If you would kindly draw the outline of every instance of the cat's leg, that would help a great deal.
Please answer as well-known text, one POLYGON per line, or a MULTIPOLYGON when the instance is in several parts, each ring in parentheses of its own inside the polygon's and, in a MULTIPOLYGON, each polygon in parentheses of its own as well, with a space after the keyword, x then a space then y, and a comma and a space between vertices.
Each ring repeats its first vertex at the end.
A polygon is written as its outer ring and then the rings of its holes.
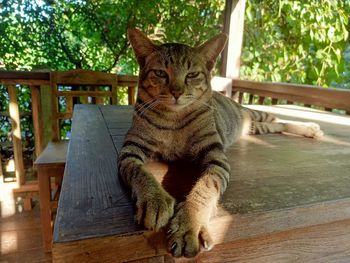
POLYGON ((249 133, 252 134, 257 134, 278 133, 282 133, 284 132, 312 138, 319 138, 323 136, 323 132, 318 124, 310 122, 300 122, 280 120, 276 120, 276 121, 268 123, 269 122, 258 122, 252 121, 249 133))
POLYGON ((168 232, 168 249, 174 256, 179 257, 181 256, 192 257, 198 253, 202 247, 207 250, 213 248, 213 242, 208 231, 208 226, 210 218, 215 210, 218 201, 221 194, 225 189, 228 184, 230 167, 221 145, 218 143, 202 149, 202 155, 205 153, 201 160, 202 164, 205 168, 203 173, 194 186, 184 202, 178 204, 174 216, 170 222, 168 232))
POLYGON ((302 136, 313 138, 319 138, 323 136, 323 133, 318 124, 311 122, 301 122, 284 120, 276 118, 274 115, 269 113, 246 108, 242 108, 242 112, 244 121, 243 126, 243 134, 257 134, 280 133, 290 133, 302 136))
POLYGON ((136 219, 139 224, 143 223, 146 228, 154 230, 158 230, 166 225, 171 217, 173 216, 175 203, 175 199, 167 193, 155 178, 145 167, 145 163, 149 157, 145 146, 140 146, 135 143, 130 143, 124 146, 121 151, 119 157, 119 175, 127 186, 129 186, 132 192, 133 199, 135 200, 136 210, 136 219))

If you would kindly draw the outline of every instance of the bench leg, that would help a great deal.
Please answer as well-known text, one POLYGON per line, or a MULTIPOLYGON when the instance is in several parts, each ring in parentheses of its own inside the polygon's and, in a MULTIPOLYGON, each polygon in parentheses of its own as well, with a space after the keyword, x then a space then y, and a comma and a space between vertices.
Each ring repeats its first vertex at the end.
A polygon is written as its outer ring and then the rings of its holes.
POLYGON ((23 205, 24 211, 31 211, 32 209, 32 198, 30 197, 27 197, 23 198, 23 205))
POLYGON ((47 252, 51 251, 52 237, 51 216, 50 201, 51 197, 49 196, 51 195, 50 190, 50 178, 48 175, 48 170, 44 168, 40 168, 39 170, 38 168, 39 191, 40 207, 41 213, 42 233, 44 249, 47 252))

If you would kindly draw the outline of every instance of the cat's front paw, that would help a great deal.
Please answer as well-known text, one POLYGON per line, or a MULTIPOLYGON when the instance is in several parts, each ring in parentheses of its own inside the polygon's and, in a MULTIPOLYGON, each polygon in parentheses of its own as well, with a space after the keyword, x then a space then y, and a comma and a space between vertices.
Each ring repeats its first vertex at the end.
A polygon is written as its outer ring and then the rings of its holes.
POLYGON ((168 224, 170 219, 174 213, 175 199, 171 196, 164 190, 160 189, 159 191, 151 192, 146 193, 137 197, 136 204, 136 220, 139 224, 143 224, 147 229, 159 231, 158 230, 168 224))
POLYGON ((193 257, 197 255, 202 248, 206 250, 210 250, 213 246, 213 242, 208 232, 206 218, 201 218, 201 213, 199 213, 189 205, 185 202, 179 204, 178 209, 174 217, 170 222, 168 232, 168 251, 172 253, 173 256, 178 257, 184 256, 187 257, 193 257))

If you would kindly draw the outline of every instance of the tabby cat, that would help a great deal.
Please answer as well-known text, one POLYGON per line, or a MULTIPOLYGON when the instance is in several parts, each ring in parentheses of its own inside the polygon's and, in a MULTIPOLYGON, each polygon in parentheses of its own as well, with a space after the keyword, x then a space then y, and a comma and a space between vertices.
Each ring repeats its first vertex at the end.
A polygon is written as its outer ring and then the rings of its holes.
POLYGON ((128 29, 128 37, 137 58, 140 67, 138 95, 133 118, 133 124, 127 134, 119 156, 119 173, 124 182, 131 188, 136 204, 136 218, 139 223, 143 223, 146 228, 156 230, 167 226, 168 242, 167 248, 175 256, 193 257, 199 252, 200 248, 209 249, 213 246, 207 227, 211 214, 221 194, 225 191, 230 175, 230 167, 224 150, 244 133, 256 134, 288 132, 310 137, 322 136, 322 132, 317 124, 304 124, 284 123, 267 113, 255 111, 242 107, 234 101, 212 90, 210 85, 211 71, 218 56, 226 44, 227 38, 226 34, 220 34, 196 48, 181 44, 168 44, 156 45, 137 29, 128 29), (170 161, 186 158, 198 163, 203 172, 184 201, 176 205, 174 198, 166 192, 144 165, 148 160, 159 159, 170 161))

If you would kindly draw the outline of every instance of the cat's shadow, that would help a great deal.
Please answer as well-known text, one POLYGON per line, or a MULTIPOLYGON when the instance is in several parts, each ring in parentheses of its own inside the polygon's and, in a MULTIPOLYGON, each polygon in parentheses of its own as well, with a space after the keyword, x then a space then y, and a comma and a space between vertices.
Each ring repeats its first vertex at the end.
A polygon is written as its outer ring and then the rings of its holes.
POLYGON ((179 202, 184 201, 186 197, 189 193, 200 176, 201 172, 199 166, 194 163, 184 160, 172 162, 163 163, 157 162, 153 162, 148 165, 151 171, 162 185, 166 191, 170 194, 179 202))

